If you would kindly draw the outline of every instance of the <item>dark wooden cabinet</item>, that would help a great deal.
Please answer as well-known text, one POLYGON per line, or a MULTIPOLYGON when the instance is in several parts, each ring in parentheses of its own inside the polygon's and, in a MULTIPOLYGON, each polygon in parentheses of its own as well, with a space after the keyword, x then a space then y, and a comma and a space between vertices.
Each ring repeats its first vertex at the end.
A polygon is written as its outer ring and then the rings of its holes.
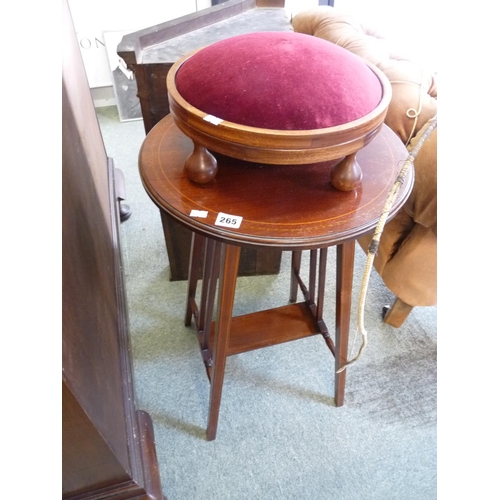
POLYGON ((163 499, 154 444, 152 422, 148 414, 136 409, 128 337, 128 327, 123 275, 121 270, 119 234, 119 207, 114 188, 115 169, 112 159, 107 157, 76 37, 67 0, 62 1, 63 22, 62 139, 62 269, 63 273, 62 294, 62 499, 97 500, 163 499))
POLYGON ((181 57, 199 48, 236 35, 257 31, 292 31, 293 29, 284 8, 285 0, 229 0, 218 5, 137 31, 124 36, 117 48, 118 55, 126 62, 128 68, 133 71, 137 80, 138 93, 146 133, 165 116, 169 113, 166 83, 166 77, 170 68, 181 57))
MULTIPOLYGON (((167 74, 174 63, 181 57, 200 47, 222 40, 228 37, 256 31, 291 31, 292 27, 284 8, 285 0, 230 0, 182 17, 137 31, 124 36, 117 49, 118 54, 135 74, 146 135, 163 118, 170 112, 169 108, 166 83, 167 74)), ((187 280, 191 233, 168 215, 162 215, 162 221, 170 266, 171 277, 172 281, 187 280)), ((244 248, 242 254, 239 271, 240 276, 275 274, 280 272, 281 252, 277 250, 244 248)))

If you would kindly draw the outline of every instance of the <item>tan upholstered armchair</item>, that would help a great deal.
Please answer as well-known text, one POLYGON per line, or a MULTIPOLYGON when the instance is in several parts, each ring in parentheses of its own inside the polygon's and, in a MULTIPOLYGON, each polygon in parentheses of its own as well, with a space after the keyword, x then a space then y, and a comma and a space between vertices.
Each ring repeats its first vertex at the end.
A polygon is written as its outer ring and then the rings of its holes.
MULTIPOLYGON (((374 263, 375 268, 388 288, 397 296, 391 308, 386 308, 385 322, 396 327, 401 326, 414 306, 429 306, 437 304, 437 127, 421 149, 415 161, 415 184, 409 199, 403 208, 385 227, 374 263)), ((375 28, 362 24, 350 14, 326 6, 311 9, 297 14, 292 21, 294 31, 328 40, 366 59, 380 68, 392 83, 393 95, 385 122, 399 137, 409 150, 415 145, 428 123, 437 113, 437 88, 436 75, 419 64, 408 59, 379 34, 375 28)), ((366 252, 371 239, 370 235, 360 239, 359 243, 366 252)))

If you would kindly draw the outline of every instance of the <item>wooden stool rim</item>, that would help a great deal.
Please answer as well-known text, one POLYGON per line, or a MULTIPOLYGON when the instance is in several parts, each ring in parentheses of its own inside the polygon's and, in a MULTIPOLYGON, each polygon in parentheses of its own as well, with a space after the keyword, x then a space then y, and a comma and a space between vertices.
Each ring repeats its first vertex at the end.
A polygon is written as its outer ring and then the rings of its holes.
POLYGON ((201 48, 179 59, 169 71, 166 81, 170 111, 177 126, 195 142, 209 149, 238 159, 276 164, 300 164, 339 159, 356 152, 370 142, 383 124, 392 95, 392 86, 383 72, 370 62, 363 61, 377 77, 382 87, 382 97, 378 105, 365 116, 344 124, 325 128, 305 130, 282 130, 253 127, 223 120, 216 125, 205 119, 211 115, 198 109, 185 100, 178 91, 175 83, 176 75, 181 66, 201 48))
MULTIPOLYGON (((285 250, 318 248, 340 244, 356 238, 372 230, 376 226, 387 196, 397 176, 398 169, 407 156, 406 148, 392 131, 384 125, 381 134, 359 154, 361 166, 371 167, 365 173, 365 181, 357 191, 350 193, 340 193, 330 186, 322 174, 325 164, 310 165, 309 172, 299 166, 294 167, 302 176, 313 177, 314 185, 304 186, 292 176, 291 181, 297 190, 307 190, 307 201, 309 196, 317 196, 319 200, 307 214, 296 206, 282 218, 266 219, 265 215, 273 210, 268 203, 259 203, 248 193, 249 181, 259 174, 257 184, 272 178, 281 183, 281 173, 289 170, 287 166, 268 165, 274 170, 263 171, 267 165, 253 164, 220 156, 221 170, 216 180, 202 187, 190 181, 183 171, 184 162, 192 147, 191 142, 176 126, 171 116, 167 116, 154 127, 143 143, 139 157, 140 174, 147 193, 156 205, 190 230, 220 241, 241 246, 271 247, 285 250), (218 212, 231 213, 228 205, 224 205, 228 196, 239 193, 249 199, 241 199, 240 209, 245 208, 245 212, 231 214, 243 217, 243 224, 238 230, 214 225, 218 212), (191 217, 191 209, 208 210, 208 219, 191 217), (385 157, 371 159, 379 150, 388 152, 385 157)), ((413 186, 414 173, 411 169, 391 210, 390 218, 403 206, 413 186)), ((259 185, 260 192, 267 201, 271 195, 272 187, 264 185, 264 192, 259 185)))

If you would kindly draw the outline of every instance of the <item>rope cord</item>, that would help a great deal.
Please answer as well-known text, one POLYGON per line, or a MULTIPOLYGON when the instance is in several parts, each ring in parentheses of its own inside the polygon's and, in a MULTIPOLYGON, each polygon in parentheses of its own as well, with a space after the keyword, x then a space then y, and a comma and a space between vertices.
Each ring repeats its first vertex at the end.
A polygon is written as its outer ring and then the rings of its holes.
POLYGON ((430 122, 422 135, 414 147, 409 154, 403 165, 389 194, 376 227, 370 244, 368 250, 367 259, 364 270, 359 298, 357 319, 358 329, 356 333, 361 332, 362 338, 362 342, 357 355, 353 358, 345 362, 345 364, 336 371, 340 373, 348 366, 356 362, 361 356, 367 345, 367 333, 364 326, 364 313, 366 297, 368 287, 369 277, 373 266, 373 262, 377 252, 381 236, 393 204, 396 198, 410 168, 423 145, 437 126, 437 114, 430 122))

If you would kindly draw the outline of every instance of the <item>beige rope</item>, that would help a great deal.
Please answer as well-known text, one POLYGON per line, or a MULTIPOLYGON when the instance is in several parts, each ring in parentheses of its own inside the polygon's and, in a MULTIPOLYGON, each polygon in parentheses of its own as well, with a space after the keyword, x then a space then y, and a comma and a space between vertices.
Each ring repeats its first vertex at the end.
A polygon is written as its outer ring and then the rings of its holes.
POLYGON ((410 152, 401 169, 389 194, 374 232, 373 237, 368 249, 367 258, 364 271, 360 293, 357 321, 359 330, 355 333, 361 332, 362 338, 362 343, 356 356, 350 360, 337 370, 337 374, 341 372, 348 366, 356 362, 361 356, 367 344, 367 333, 364 326, 364 311, 370 273, 373 266, 373 262, 377 252, 381 235, 393 204, 396 198, 410 168, 423 145, 437 125, 437 114, 430 122, 415 146, 410 152))

